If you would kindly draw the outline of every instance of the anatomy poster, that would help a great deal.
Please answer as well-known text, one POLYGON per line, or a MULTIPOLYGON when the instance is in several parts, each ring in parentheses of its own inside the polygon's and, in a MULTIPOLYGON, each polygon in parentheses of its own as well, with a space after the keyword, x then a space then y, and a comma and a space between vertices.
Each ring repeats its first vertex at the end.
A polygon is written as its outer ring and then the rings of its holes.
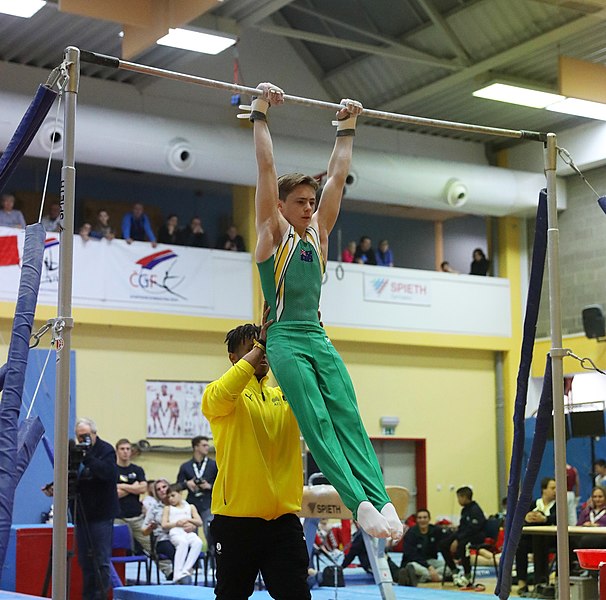
POLYGON ((146 383, 147 437, 152 438, 189 438, 199 435, 203 435, 212 438, 210 426, 208 421, 201 412, 201 403, 202 395, 208 382, 168 381, 148 381, 146 383))

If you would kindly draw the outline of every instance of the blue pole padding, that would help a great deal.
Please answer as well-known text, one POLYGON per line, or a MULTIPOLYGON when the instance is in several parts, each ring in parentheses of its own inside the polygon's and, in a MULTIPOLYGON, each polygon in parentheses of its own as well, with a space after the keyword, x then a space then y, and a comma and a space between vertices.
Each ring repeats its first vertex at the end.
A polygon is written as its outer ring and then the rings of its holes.
POLYGON ((7 370, 8 366, 9 365, 5 364, 0 368, 0 390, 1 392, 4 388, 4 384, 7 370))
POLYGON ((0 405, 0 494, 0 570, 3 566, 10 533, 15 490, 18 483, 16 469, 18 454, 18 423, 29 349, 29 342, 32 330, 41 274, 46 233, 42 225, 39 223, 26 227, 20 282, 7 363, 8 367, 6 375, 2 401, 0 405))
POLYGON ((606 196, 602 196, 598 198, 598 203, 603 212, 606 213, 606 196))
POLYGON ((35 96, 22 119, 0 159, 0 191, 1 193, 20 160, 27 150, 33 138, 41 126, 53 103, 57 95, 55 91, 45 85, 40 85, 35 96))
POLYGON ((39 417, 31 417, 21 422, 18 432, 16 471, 15 476, 17 485, 23 474, 29 465, 31 460, 40 440, 44 435, 45 429, 39 417))

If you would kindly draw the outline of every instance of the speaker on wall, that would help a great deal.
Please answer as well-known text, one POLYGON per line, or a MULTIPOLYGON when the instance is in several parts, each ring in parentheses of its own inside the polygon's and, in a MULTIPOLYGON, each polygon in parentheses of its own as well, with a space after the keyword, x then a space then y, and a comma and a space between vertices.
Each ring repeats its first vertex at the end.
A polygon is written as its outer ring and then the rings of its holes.
POLYGON ((587 306, 582 311, 582 317, 584 330, 587 338, 592 339, 597 339, 606 337, 606 324, 603 312, 601 306, 596 304, 587 306))

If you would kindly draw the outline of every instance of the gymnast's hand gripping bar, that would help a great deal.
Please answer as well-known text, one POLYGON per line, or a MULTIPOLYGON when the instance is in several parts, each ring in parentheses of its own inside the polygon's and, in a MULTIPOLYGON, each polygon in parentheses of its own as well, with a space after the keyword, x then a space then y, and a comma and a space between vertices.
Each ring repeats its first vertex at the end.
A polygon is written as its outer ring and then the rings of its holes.
MULTIPOLYGON (((262 91, 249 87, 210 79, 121 60, 119 58, 88 51, 80 50, 80 61, 107 67, 120 69, 199 85, 210 88, 221 89, 235 93, 245 94, 253 96, 262 95, 262 91)), ((363 116, 384 120, 447 129, 465 131, 496 136, 545 142, 548 134, 539 132, 523 130, 514 130, 454 122, 388 112, 364 108, 362 112, 363 116)), ((285 103, 292 103, 307 106, 335 110, 342 108, 340 104, 284 94, 285 103)))

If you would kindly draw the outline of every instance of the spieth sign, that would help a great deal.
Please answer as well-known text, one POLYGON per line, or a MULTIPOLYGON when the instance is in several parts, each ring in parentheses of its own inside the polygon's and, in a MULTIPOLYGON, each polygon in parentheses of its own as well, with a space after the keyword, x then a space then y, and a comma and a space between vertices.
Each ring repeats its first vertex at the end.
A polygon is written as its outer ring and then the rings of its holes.
POLYGON ((364 301, 431 306, 431 280, 410 278, 375 276, 364 273, 364 301))

